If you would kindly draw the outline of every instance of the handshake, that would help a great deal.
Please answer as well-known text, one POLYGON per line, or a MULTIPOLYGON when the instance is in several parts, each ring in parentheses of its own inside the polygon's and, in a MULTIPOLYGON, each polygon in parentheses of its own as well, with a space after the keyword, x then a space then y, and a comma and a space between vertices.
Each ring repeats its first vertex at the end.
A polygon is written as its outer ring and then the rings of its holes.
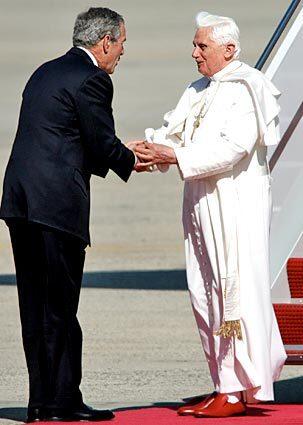
POLYGON ((153 143, 149 143, 143 140, 136 141, 131 141, 125 144, 129 149, 133 151, 136 156, 137 161, 133 169, 138 172, 151 171, 154 165, 166 164, 168 165, 173 164, 177 164, 177 159, 174 150, 170 147, 164 145, 153 143))

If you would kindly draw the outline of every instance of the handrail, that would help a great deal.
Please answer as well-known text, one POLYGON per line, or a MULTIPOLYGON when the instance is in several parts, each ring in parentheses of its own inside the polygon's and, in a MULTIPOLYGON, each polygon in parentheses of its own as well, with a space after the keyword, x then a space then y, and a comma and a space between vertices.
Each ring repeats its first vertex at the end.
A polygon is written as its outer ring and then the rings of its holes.
POLYGON ((299 4, 300 4, 301 0, 293 0, 288 8, 274 33, 255 66, 256 69, 261 70, 279 39, 289 21, 290 20, 299 4))
POLYGON ((292 135, 300 121, 303 115, 303 102, 302 102, 293 118, 285 132, 282 138, 272 156, 270 159, 269 164, 270 171, 272 171, 283 152, 285 147, 287 144, 292 135))

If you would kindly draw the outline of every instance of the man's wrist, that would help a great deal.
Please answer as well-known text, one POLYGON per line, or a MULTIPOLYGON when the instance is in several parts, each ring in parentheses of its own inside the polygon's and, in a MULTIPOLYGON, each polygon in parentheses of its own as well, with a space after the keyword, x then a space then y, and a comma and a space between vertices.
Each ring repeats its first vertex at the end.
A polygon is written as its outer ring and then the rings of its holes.
POLYGON ((133 153, 135 158, 134 167, 136 166, 138 162, 138 158, 134 151, 132 150, 133 153))

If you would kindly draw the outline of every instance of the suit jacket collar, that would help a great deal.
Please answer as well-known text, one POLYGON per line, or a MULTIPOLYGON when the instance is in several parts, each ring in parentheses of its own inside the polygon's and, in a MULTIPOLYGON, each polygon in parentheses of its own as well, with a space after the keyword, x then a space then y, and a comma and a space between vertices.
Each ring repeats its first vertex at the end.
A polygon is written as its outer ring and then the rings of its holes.
POLYGON ((76 47, 73 47, 65 54, 69 55, 71 54, 80 56, 89 63, 93 64, 93 62, 87 53, 83 50, 76 47))

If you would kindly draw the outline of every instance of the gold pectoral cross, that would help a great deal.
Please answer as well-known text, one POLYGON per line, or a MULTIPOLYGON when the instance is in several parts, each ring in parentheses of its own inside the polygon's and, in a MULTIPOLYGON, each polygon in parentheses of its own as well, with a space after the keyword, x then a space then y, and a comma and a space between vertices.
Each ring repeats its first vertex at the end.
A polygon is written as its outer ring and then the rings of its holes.
POLYGON ((191 137, 191 141, 193 138, 194 134, 196 130, 200 125, 200 115, 198 115, 195 120, 193 124, 193 129, 191 137))

